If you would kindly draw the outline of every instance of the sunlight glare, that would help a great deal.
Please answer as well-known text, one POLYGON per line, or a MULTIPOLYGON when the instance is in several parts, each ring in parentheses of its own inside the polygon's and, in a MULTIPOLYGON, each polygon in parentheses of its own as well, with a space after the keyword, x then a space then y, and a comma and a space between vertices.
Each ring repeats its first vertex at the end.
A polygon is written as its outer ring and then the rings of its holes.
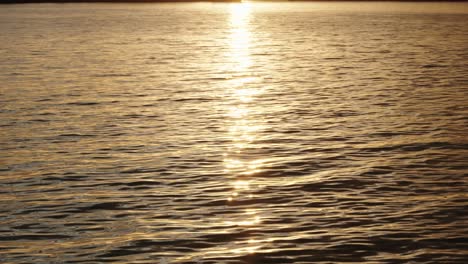
POLYGON ((231 11, 230 9, 231 17, 231 25, 234 27, 240 27, 244 26, 250 14, 251 10, 251 5, 248 3, 236 3, 231 5, 231 11))
POLYGON ((237 66, 237 70, 240 71, 247 69, 251 64, 250 54, 249 50, 250 44, 250 32, 249 28, 250 12, 250 4, 244 3, 239 4, 233 4, 230 11, 231 17, 230 15, 231 34, 230 38, 231 52, 231 58, 236 62, 237 66))

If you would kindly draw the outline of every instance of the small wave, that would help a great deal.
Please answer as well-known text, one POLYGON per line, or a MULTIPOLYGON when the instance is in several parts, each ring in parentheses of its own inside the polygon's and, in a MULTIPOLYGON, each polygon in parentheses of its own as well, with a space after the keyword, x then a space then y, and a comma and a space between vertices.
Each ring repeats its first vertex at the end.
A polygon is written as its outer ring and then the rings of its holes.
POLYGON ((99 105, 101 103, 95 102, 69 102, 71 103, 67 103, 67 105, 71 105, 84 106, 99 105))

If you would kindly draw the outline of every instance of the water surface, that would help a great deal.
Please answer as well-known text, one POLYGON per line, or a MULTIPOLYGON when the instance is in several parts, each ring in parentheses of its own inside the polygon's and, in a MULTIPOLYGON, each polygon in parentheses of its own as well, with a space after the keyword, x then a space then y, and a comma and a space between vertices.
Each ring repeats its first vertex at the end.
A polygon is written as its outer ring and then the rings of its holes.
POLYGON ((0 13, 0 253, 3 263, 348 263, 467 263, 468 149, 468 7, 466 3, 432 4, 391 3, 268 3, 200 4, 50 4, 1 6, 0 13))

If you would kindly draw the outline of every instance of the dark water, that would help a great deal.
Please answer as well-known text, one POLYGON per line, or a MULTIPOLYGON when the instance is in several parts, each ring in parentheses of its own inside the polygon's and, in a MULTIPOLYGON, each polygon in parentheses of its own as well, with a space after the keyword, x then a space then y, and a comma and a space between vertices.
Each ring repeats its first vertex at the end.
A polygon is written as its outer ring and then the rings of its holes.
POLYGON ((468 134, 468 4, 342 3, 206 4, 142 4, 136 5, 66 4, 0 6, 0 259, 2 263, 396 263, 468 263, 468 134))

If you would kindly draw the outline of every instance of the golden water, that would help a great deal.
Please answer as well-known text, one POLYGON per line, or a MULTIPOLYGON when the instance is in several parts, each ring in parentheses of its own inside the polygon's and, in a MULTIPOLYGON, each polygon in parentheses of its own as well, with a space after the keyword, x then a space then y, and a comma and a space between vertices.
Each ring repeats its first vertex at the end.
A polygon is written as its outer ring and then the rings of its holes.
POLYGON ((466 3, 439 4, 377 3, 277 3, 205 4, 52 4, 0 6, 0 24, 0 255, 3 263, 350 263, 467 263, 467 227, 468 125, 468 11, 466 3))

